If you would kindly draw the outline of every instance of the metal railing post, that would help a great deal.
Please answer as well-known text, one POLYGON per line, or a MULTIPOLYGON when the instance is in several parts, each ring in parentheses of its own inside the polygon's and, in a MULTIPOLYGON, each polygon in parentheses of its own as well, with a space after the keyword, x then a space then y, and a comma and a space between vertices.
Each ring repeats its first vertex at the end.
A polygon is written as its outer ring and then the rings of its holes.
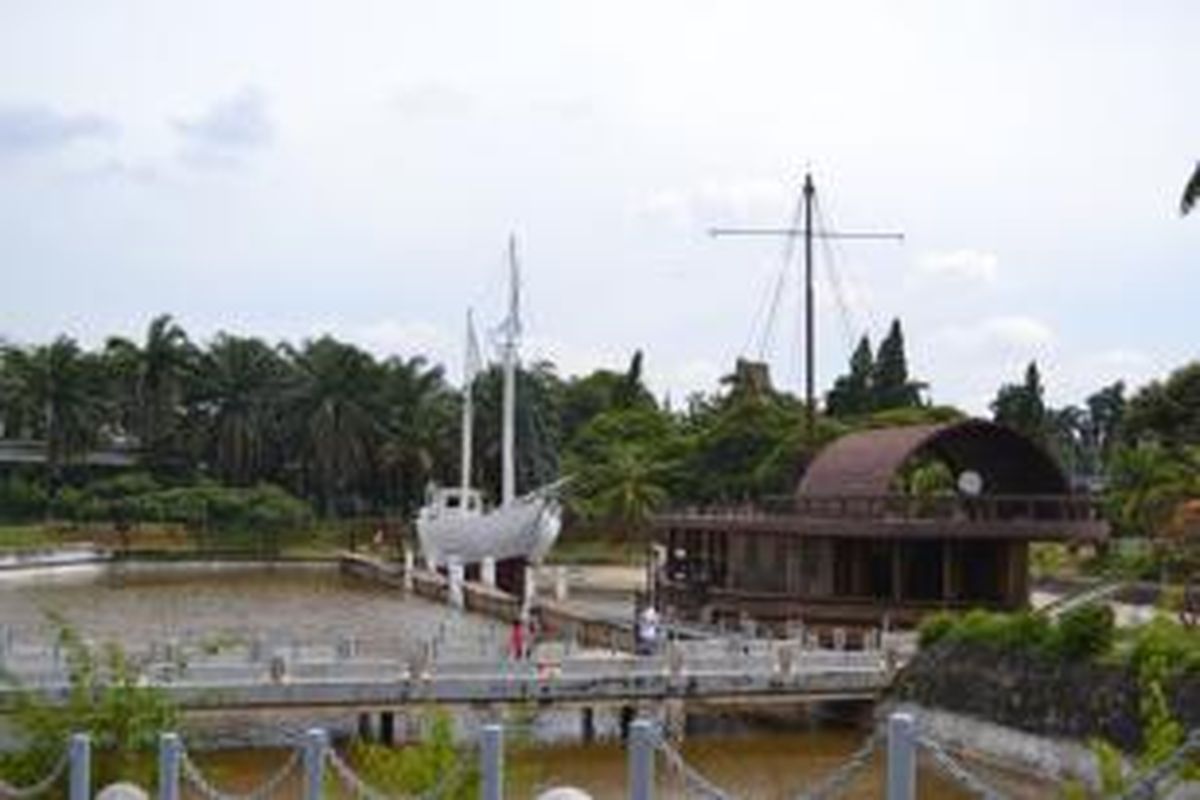
POLYGON ((175 733, 162 733, 159 740, 158 767, 158 792, 159 800, 179 800, 180 794, 179 783, 182 749, 182 744, 179 736, 175 733))
POLYGON ((500 724, 492 723, 483 726, 481 733, 481 771, 482 777, 481 800, 502 800, 503 794, 503 729, 500 724))
POLYGON ((887 726, 887 763, 886 767, 887 785, 886 800, 914 800, 916 793, 916 728, 913 716, 908 713, 898 712, 890 715, 887 726))
POLYGON ((304 756, 304 800, 321 800, 323 793, 323 777, 325 759, 326 735, 324 730, 319 728, 312 728, 305 733, 304 756))
POLYGON ((69 747, 69 800, 89 800, 91 793, 90 789, 91 775, 91 757, 90 736, 84 732, 71 735, 69 747))
POLYGON ((654 774, 654 746, 652 721, 640 717, 631 723, 629 733, 629 789, 628 794, 631 800, 651 800, 653 796, 654 774))

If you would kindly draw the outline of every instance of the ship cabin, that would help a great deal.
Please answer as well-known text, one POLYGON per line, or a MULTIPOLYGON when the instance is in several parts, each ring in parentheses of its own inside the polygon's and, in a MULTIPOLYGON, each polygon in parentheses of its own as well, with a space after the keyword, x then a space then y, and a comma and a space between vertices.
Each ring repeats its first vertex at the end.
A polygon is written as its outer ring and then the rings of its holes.
POLYGON ((1097 543, 1107 538, 1108 529, 1093 498, 1071 494, 1069 479, 1043 447, 1013 430, 980 419, 943 424, 878 429, 849 434, 824 447, 808 466, 793 496, 743 506, 676 510, 656 517, 652 525, 660 559, 654 575, 656 603, 682 618, 716 625, 751 619, 778 629, 789 625, 867 627, 915 625, 925 613, 945 609, 1019 610, 1030 603, 1029 553, 1032 542, 1097 543), (933 490, 913 478, 917 472, 941 475, 933 490))

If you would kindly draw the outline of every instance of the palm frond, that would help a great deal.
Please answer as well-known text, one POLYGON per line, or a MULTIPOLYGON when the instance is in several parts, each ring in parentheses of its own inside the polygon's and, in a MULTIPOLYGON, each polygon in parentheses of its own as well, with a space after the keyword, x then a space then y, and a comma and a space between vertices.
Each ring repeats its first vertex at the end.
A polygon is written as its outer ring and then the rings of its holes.
POLYGON ((1194 171, 1184 190, 1181 201, 1180 210, 1182 215, 1187 215, 1200 200, 1200 162, 1198 162, 1194 171))

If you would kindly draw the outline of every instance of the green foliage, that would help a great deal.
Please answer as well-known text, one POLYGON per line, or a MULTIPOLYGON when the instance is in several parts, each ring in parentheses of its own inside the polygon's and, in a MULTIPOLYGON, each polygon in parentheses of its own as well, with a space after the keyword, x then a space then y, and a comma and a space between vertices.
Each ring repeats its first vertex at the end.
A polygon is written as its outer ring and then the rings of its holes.
POLYGON ((1187 672, 1200 673, 1200 632, 1186 627, 1165 615, 1158 615, 1153 620, 1130 630, 1126 635, 1127 658, 1132 667, 1140 674, 1156 670, 1163 664, 1169 666, 1171 674, 1187 672))
POLYGON ((862 336, 850 360, 849 373, 836 379, 826 399, 827 413, 837 417, 856 417, 876 412, 922 407, 920 394, 925 384, 909 379, 903 334, 900 322, 897 318, 892 323, 888 333, 873 357, 868 337, 862 336))
POLYGON ((918 630, 918 641, 921 648, 931 647, 946 638, 955 627, 957 619, 956 615, 951 612, 942 611, 926 616, 920 623, 918 630))
POLYGON ((920 646, 932 646, 940 642, 957 642, 1006 650, 1025 651, 1048 657, 1081 660, 1101 657, 1112 650, 1115 634, 1111 612, 1104 608, 1087 607, 1065 615, 1056 623, 1041 615, 1026 611, 1013 613, 990 612, 977 608, 959 616, 944 612, 930 616, 922 623, 919 633, 920 646))
POLYGON ((28 521, 42 517, 47 510, 49 498, 44 485, 19 473, 15 473, 5 478, 0 479, 0 519, 12 522, 28 521))
POLYGON ((1047 433, 1047 408, 1044 401, 1044 390, 1036 362, 1030 362, 1026 369, 1023 384, 1006 384, 1001 387, 991 405, 994 420, 1024 434, 1037 441, 1044 441, 1047 433))
POLYGON ((1089 747, 1096 759, 1100 781, 1100 788, 1103 796, 1118 796, 1127 788, 1124 769, 1124 757, 1119 749, 1104 739, 1096 738, 1089 741, 1089 747))
POLYGON ((39 779, 57 762, 71 733, 86 732, 92 737, 95 782, 99 785, 122 779, 148 784, 153 775, 153 754, 160 732, 177 728, 178 712, 162 690, 143 685, 140 669, 116 644, 108 644, 97 651, 84 642, 73 629, 55 617, 59 642, 68 668, 69 690, 64 705, 49 704, 35 691, 23 689, 12 676, 0 675, 0 680, 18 689, 10 720, 22 743, 18 750, 0 756, 0 767, 8 780, 20 784, 39 779))
POLYGON ((1156 442, 1118 448, 1114 451, 1105 498, 1107 514, 1119 534, 1149 537, 1159 535, 1182 499, 1200 494, 1200 463, 1195 453, 1187 449, 1170 449, 1156 442))
POLYGON ((478 769, 473 762, 446 785, 441 784, 446 775, 457 768, 460 757, 453 745, 451 717, 444 712, 434 712, 429 719, 428 734, 417 744, 399 749, 358 740, 352 742, 348 753, 349 761, 368 785, 385 794, 396 796, 415 796, 427 793, 436 788, 443 789, 438 797, 467 799, 476 797, 478 792, 478 769))
POLYGON ((1131 442, 1156 441, 1168 447, 1200 444, 1200 361, 1188 364, 1174 371, 1163 381, 1154 381, 1142 389, 1129 401, 1122 427, 1123 438, 1131 442))
POLYGON ((1063 614, 1057 624, 1057 634, 1056 651, 1068 658, 1081 659, 1100 656, 1110 651, 1115 640, 1115 617, 1111 608, 1104 604, 1089 604, 1069 611, 1063 614))

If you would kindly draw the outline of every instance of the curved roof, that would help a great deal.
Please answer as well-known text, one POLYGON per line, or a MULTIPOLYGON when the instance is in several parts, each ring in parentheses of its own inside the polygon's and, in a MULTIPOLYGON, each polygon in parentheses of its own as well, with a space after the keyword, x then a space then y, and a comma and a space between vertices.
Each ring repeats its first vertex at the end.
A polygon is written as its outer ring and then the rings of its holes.
POLYGON ((893 478, 906 462, 916 456, 928 455, 944 462, 957 474, 969 469, 981 474, 985 494, 1069 494, 1069 481, 1054 458, 1035 442, 1012 429, 983 420, 970 419, 952 423, 877 429, 853 433, 837 439, 820 451, 809 466, 798 487, 798 493, 806 495, 881 495, 893 492, 893 478))

